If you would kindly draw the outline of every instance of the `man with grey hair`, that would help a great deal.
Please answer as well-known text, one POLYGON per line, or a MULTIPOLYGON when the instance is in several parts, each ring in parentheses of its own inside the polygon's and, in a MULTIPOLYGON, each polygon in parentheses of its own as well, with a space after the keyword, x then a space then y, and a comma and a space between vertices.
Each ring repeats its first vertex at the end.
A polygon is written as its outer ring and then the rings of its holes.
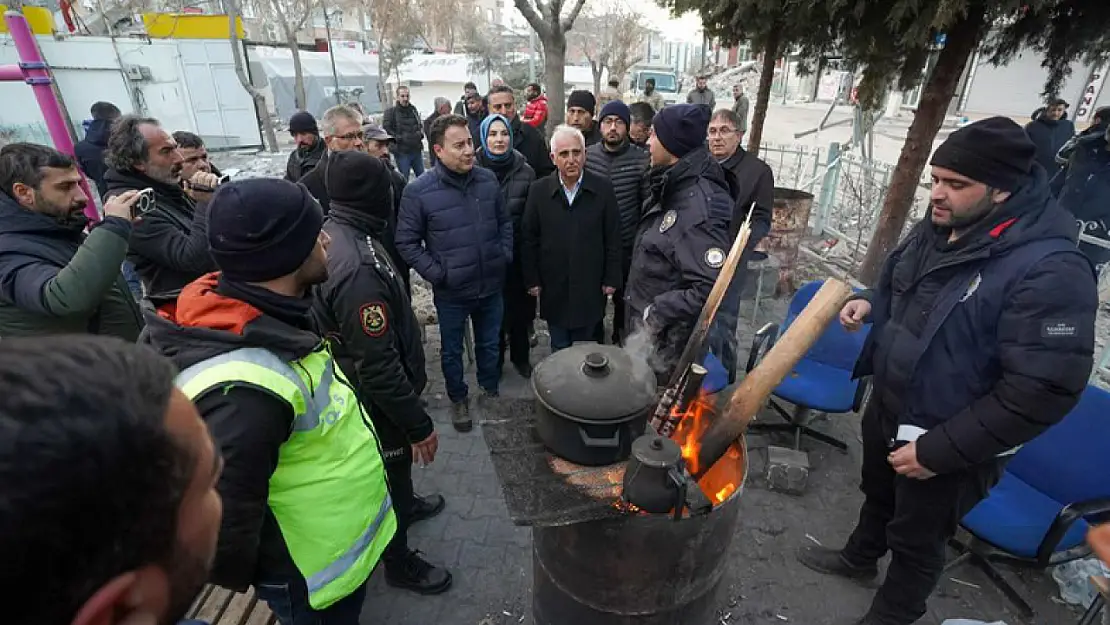
MULTIPOLYGON (((218 181, 216 175, 198 170, 188 182, 181 179, 184 159, 175 140, 156 119, 127 114, 112 126, 105 157, 109 170, 105 173, 106 199, 132 191, 150 190, 153 200, 132 229, 128 256, 142 280, 144 293, 152 305, 163 310, 172 310, 181 289, 188 283, 217 268, 209 255, 207 239, 207 203, 218 181)), ((136 204, 141 211, 145 204, 141 201, 136 204)))
POLYGON ((362 128, 363 117, 357 110, 345 105, 338 105, 330 108, 325 112, 320 121, 326 152, 314 169, 303 176, 299 182, 307 187, 312 196, 319 202, 326 216, 330 208, 330 201, 326 183, 329 158, 332 153, 350 150, 364 151, 365 137, 362 128))
MULTIPOLYGON (((431 128, 432 123, 440 116, 452 113, 451 102, 446 98, 437 96, 434 100, 434 109, 430 115, 423 120, 423 128, 424 136, 430 140, 431 128)), ((429 153, 430 159, 430 163, 433 167, 437 161, 433 150, 429 153)))
POLYGON ((612 296, 622 284, 620 216, 616 197, 609 181, 587 170, 585 139, 579 129, 560 124, 551 137, 551 156, 557 171, 535 182, 529 191, 523 222, 522 268, 526 287, 540 301, 540 316, 547 321, 553 351, 568 347, 577 341, 595 341, 601 338, 597 332, 605 313, 607 297, 612 296))

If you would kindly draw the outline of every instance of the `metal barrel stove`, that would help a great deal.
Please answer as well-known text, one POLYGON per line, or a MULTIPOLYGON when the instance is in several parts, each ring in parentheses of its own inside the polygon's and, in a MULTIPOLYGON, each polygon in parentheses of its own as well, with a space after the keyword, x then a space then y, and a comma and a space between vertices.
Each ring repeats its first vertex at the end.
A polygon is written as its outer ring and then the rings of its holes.
POLYGON ((697 625, 714 622, 719 586, 727 567, 726 559, 738 519, 744 477, 747 473, 746 450, 742 439, 735 444, 737 458, 727 456, 718 463, 735 462, 741 476, 734 492, 707 514, 674 520, 671 516, 633 513, 618 517, 557 526, 533 527, 533 614, 535 625, 697 625))

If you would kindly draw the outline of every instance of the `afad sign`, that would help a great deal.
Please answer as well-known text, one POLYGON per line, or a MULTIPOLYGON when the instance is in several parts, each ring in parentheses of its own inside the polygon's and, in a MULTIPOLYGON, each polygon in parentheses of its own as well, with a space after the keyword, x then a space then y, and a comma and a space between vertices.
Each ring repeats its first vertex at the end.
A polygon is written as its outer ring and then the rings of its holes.
POLYGON ((1080 99, 1076 112, 1075 121, 1082 122, 1090 122, 1094 113, 1096 101, 1104 83, 1107 70, 1105 67, 1094 69, 1091 73, 1080 99))

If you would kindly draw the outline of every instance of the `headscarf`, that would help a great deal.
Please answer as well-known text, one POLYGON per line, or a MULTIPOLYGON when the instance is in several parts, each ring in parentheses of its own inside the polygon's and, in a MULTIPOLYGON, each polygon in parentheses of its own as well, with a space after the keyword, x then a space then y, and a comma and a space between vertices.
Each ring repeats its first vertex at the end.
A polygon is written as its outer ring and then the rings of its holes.
POLYGON ((503 162, 512 158, 513 152, 513 131, 510 121, 504 116, 497 114, 490 114, 480 123, 480 136, 479 138, 482 150, 488 159, 493 162, 503 162), (502 122, 508 130, 509 138, 509 148, 504 154, 494 154, 489 151, 488 146, 488 137, 491 124, 498 121, 502 122))

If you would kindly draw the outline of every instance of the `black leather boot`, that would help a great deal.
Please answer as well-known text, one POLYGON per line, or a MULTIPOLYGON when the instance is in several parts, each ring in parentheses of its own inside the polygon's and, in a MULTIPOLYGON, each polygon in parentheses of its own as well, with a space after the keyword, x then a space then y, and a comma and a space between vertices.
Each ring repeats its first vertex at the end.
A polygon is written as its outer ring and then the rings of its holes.
POLYGON ((842 555, 841 551, 828 548, 809 545, 801 548, 797 554, 797 559, 808 568, 822 574, 833 575, 864 582, 874 579, 878 573, 877 566, 873 565, 869 567, 855 567, 848 563, 842 555))
POLYGON ((424 595, 432 595, 442 593, 449 589, 452 583, 452 575, 445 568, 432 565, 423 559, 418 550, 409 550, 405 555, 395 558, 385 557, 386 580, 389 585, 408 590, 424 595))

